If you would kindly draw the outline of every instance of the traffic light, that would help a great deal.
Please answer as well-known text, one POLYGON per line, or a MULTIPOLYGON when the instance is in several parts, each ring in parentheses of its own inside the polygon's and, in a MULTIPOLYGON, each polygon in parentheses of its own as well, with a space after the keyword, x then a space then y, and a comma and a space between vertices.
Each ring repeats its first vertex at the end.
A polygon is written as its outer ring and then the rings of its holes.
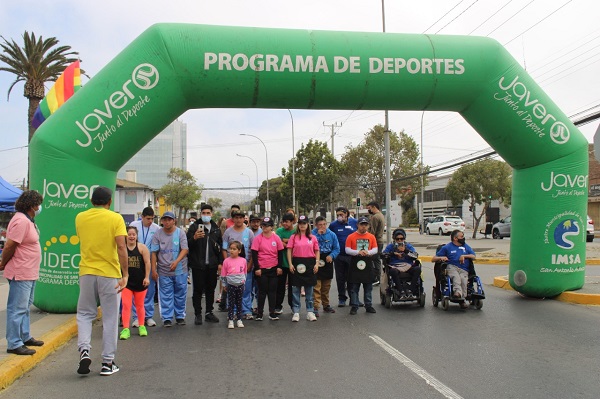
POLYGON ((356 200, 356 206, 359 207, 361 206, 361 201, 360 197, 357 197, 356 200))

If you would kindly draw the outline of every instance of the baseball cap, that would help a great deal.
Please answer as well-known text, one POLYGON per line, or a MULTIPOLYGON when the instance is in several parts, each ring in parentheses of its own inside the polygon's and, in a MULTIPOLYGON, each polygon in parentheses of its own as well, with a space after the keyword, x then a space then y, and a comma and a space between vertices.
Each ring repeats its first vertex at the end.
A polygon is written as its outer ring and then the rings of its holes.
POLYGON ((111 199, 112 195, 112 190, 107 187, 103 186, 99 186, 94 189, 94 190, 92 194, 91 200, 94 205, 104 205, 108 204, 111 199))
POLYGON ((295 216, 291 213, 287 213, 282 216, 282 221, 295 221, 295 216))
POLYGON ((171 219, 175 220, 176 218, 173 212, 167 211, 161 217, 161 219, 167 218, 171 218, 171 219))
POLYGON ((269 217, 266 217, 262 219, 261 225, 270 226, 274 226, 274 224, 273 220, 269 217))
POLYGON ((239 210, 238 211, 234 211, 231 213, 231 217, 233 218, 237 216, 241 217, 245 217, 246 215, 243 211, 239 210))
POLYGON ((304 215, 300 215, 298 219, 298 223, 308 223, 308 218, 304 215))
POLYGON ((370 223, 368 218, 364 217, 360 217, 358 220, 358 224, 366 224, 364 223, 368 224, 370 223))
POLYGON ((249 220, 251 221, 258 220, 262 220, 262 218, 257 214, 253 214, 251 215, 249 220))

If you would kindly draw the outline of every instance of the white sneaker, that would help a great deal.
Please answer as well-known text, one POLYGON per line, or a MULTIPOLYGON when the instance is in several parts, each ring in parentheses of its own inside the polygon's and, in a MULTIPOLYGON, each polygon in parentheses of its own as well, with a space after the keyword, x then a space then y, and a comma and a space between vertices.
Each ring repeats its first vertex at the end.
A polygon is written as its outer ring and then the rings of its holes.
POLYGON ((298 322, 300 318, 299 313, 294 313, 292 318, 292 322, 298 322))
POLYGON ((315 321, 317 320, 316 315, 312 312, 308 312, 307 315, 307 320, 310 321, 315 321))
POLYGON ((149 318, 147 319, 146 320, 146 326, 151 327, 152 327, 156 326, 156 322, 152 319, 154 318, 149 318))
POLYGON ((138 319, 134 319, 132 323, 132 327, 137 328, 139 327, 139 323, 138 319))
POLYGON ((233 320, 229 320, 228 325, 228 329, 234 329, 234 322, 233 320))
POLYGON ((244 324, 243 324, 242 320, 237 320, 237 327, 240 328, 244 328, 244 324))

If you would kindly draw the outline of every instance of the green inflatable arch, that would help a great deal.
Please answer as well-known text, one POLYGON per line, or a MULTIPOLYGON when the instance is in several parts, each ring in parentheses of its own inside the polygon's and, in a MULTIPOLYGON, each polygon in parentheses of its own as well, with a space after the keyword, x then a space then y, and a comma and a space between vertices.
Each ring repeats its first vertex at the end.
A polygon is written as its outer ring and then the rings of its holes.
POLYGON ((538 297, 551 296, 584 286, 588 163, 587 140, 499 43, 490 39, 475 37, 271 29, 175 24, 158 24, 149 28, 105 67, 39 128, 31 143, 31 187, 44 194, 44 211, 39 218, 43 257, 34 305, 50 312, 75 312, 78 293, 79 246, 73 222, 77 213, 90 207, 90 194, 96 185, 115 187, 117 170, 167 125, 190 108, 232 108, 408 110, 453 111, 460 113, 514 169, 512 209, 513 220, 510 259, 510 285, 522 294, 538 297))

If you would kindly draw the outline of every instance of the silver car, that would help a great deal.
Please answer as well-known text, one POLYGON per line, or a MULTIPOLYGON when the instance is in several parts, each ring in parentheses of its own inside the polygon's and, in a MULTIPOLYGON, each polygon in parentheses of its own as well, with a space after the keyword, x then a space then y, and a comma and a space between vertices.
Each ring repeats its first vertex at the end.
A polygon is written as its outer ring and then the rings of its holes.
POLYGON ((492 230, 492 237, 495 239, 501 239, 505 237, 510 237, 511 229, 511 216, 508 216, 493 225, 492 230))

